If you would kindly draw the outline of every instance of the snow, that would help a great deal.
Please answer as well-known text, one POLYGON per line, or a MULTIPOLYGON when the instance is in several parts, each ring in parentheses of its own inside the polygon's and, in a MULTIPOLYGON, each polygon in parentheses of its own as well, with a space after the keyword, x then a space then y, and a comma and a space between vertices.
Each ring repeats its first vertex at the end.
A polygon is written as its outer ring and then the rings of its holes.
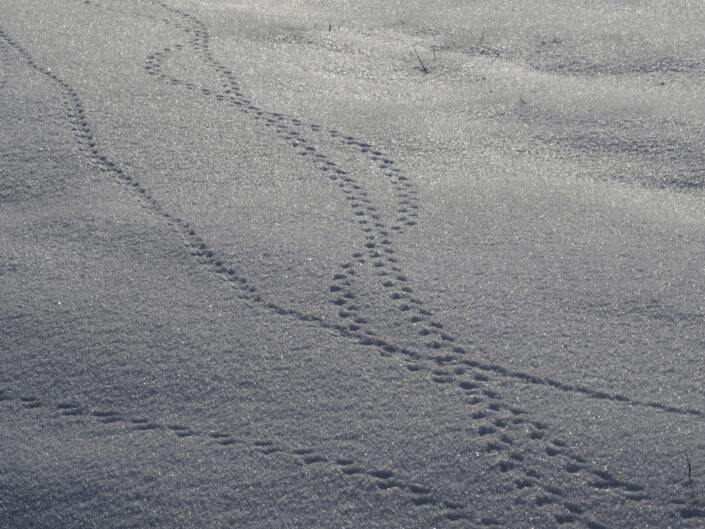
POLYGON ((168 0, 80 1, 0 0, 0 474, 0 527, 657 527, 701 527, 705 516, 703 481, 705 294, 703 199, 703 6, 698 2, 440 2, 168 0))

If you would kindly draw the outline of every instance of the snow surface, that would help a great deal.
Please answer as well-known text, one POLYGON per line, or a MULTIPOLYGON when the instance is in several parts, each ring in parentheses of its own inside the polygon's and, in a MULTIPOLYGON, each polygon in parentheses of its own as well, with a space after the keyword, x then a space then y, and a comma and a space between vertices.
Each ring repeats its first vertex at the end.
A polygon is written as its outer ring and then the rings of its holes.
POLYGON ((705 312, 704 131, 705 7, 700 1, 530 2, 320 0, 0 0, 0 527, 315 527, 696 528, 705 525, 705 312))

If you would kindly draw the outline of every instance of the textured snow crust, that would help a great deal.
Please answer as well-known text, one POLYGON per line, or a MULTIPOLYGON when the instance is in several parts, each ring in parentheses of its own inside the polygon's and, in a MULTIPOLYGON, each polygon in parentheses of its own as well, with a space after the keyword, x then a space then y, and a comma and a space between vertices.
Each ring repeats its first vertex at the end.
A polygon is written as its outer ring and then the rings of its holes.
POLYGON ((178 0, 0 0, 0 527, 319 527, 696 528, 704 525, 705 371, 704 79, 705 9, 700 2, 562 2, 178 0))

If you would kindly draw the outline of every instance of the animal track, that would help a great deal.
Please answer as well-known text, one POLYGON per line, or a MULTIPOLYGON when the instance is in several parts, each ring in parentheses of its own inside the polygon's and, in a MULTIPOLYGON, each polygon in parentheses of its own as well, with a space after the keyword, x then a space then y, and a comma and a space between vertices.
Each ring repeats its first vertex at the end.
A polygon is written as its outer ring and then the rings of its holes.
MULTIPOLYGON (((179 19, 162 19, 186 32, 189 41, 149 54, 144 65, 145 72, 160 81, 198 93, 249 115, 264 126, 273 127, 297 155, 308 158, 320 172, 347 196, 352 217, 366 236, 364 246, 340 266, 345 273, 336 272, 328 289, 335 296, 330 303, 341 308, 336 310, 340 323, 332 324, 320 317, 304 313, 263 299, 254 286, 233 267, 221 260, 184 219, 174 217, 132 176, 125 173, 118 163, 103 155, 77 92, 61 77, 39 66, 25 50, 0 29, 0 42, 5 50, 11 47, 28 67, 50 78, 61 94, 67 119, 79 148, 95 168, 129 189, 142 206, 161 218, 178 233, 193 256, 221 279, 230 284, 239 299, 259 303, 275 312, 331 329, 361 344, 378 348, 381 354, 397 356, 410 372, 429 377, 432 382, 456 388, 472 409, 481 408, 472 413, 473 420, 491 420, 493 425, 478 425, 477 435, 491 439, 485 445, 485 453, 506 456, 516 438, 551 457, 567 476, 592 476, 589 485, 595 490, 643 491, 642 485, 623 482, 604 472, 593 469, 568 451, 560 440, 549 440, 546 425, 525 428, 525 421, 514 422, 513 417, 529 413, 509 406, 492 387, 502 377, 590 397, 657 409, 668 412, 703 417, 700 411, 673 407, 654 402, 646 403, 515 371, 469 358, 464 348, 452 344, 458 339, 449 332, 441 332, 442 323, 430 320, 434 312, 418 297, 410 298, 414 291, 394 256, 396 236, 417 224, 419 206, 416 187, 388 156, 370 144, 335 130, 259 109, 245 96, 233 73, 213 57, 209 46, 210 36, 204 24, 189 14, 159 1, 153 3, 179 19), (428 355, 388 342, 369 323, 373 318, 358 314, 361 309, 353 304, 357 264, 380 273, 380 285, 386 289, 396 288, 389 296, 404 322, 423 325, 418 334, 438 337, 423 343, 428 355), (303 129, 366 156, 389 181, 397 208, 392 220, 387 219, 372 202, 360 181, 328 157, 304 135, 303 129), (222 87, 208 87, 167 76, 165 65, 174 53, 182 53, 191 49, 222 78, 222 87)), ((417 506, 434 506, 449 520, 467 518, 488 526, 501 524, 496 519, 488 517, 477 519, 464 512, 465 506, 444 500, 430 488, 418 485, 390 470, 370 470, 353 458, 340 457, 333 460, 311 448, 297 449, 276 448, 273 441, 239 439, 220 432, 201 432, 182 425, 166 425, 143 418, 126 418, 111 410, 91 410, 90 416, 100 423, 122 423, 134 430, 159 432, 185 438, 199 438, 225 446, 244 445, 265 454, 284 453, 308 465, 326 465, 346 476, 372 479, 380 490, 399 489, 408 494, 410 503, 417 506)), ((536 498, 537 507, 561 505, 568 513, 554 515, 557 524, 578 523, 591 528, 600 525, 585 518, 586 507, 563 500, 559 490, 544 488, 547 493, 536 498)), ((518 490, 530 488, 542 477, 513 454, 496 466, 500 474, 516 473, 514 484, 518 490)), ((84 408, 75 403, 59 403, 54 407, 62 416, 82 415, 84 408)), ((21 397, 18 402, 27 409, 40 409, 47 406, 35 397, 21 397)), ((681 518, 703 517, 698 509, 680 509, 681 518)))
MULTIPOLYGON (((158 418, 138 417, 130 417, 114 410, 92 409, 87 416, 93 418, 94 426, 114 427, 113 423, 121 424, 135 432, 144 432, 145 436, 151 432, 158 432, 162 435, 174 435, 179 438, 194 438, 204 443, 214 442, 226 448, 235 445, 240 449, 252 450, 268 456, 272 455, 285 456, 299 460, 305 465, 325 465, 330 472, 337 472, 343 476, 351 478, 360 477, 365 479, 359 484, 372 483, 380 490, 397 489, 407 494, 409 503, 419 506, 433 505, 438 509, 439 515, 456 519, 452 513, 465 508, 462 504, 445 500, 430 487, 422 485, 390 469, 377 469, 366 467, 356 458, 340 456, 331 459, 313 447, 286 447, 285 443, 261 439, 254 436, 237 437, 228 432, 203 430, 186 425, 162 421, 158 418)), ((59 410, 82 410, 91 408, 80 404, 60 402, 55 404, 41 402, 36 397, 28 396, 15 397, 2 390, 2 401, 15 400, 24 406, 32 404, 31 408, 50 413, 52 409, 59 410)))

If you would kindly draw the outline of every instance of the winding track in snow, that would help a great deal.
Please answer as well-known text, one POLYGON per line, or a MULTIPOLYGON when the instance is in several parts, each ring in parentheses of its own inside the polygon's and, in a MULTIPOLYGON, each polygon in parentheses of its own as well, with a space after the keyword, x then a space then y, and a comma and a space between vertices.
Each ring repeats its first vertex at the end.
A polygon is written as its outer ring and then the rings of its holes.
MULTIPOLYGON (((608 473, 591 467, 583 458, 570 452, 560 439, 551 438, 549 426, 530 418, 530 412, 508 406, 497 392, 494 377, 500 376, 592 397, 654 408, 667 412, 703 417, 701 411, 676 408, 657 403, 642 403, 625 397, 568 385, 472 359, 453 336, 443 331, 443 324, 432 319, 432 312, 424 302, 414 297, 394 251, 394 233, 400 233, 418 223, 417 188, 390 159, 367 142, 297 119, 259 109, 244 96, 234 74, 213 58, 209 48, 210 36, 205 25, 189 14, 158 1, 150 2, 170 14, 169 22, 187 33, 189 41, 153 53, 146 59, 145 70, 160 81, 194 91, 248 114, 257 122, 273 129, 302 156, 308 157, 317 169, 348 197, 352 214, 365 234, 364 248, 352 255, 332 279, 328 289, 339 323, 332 324, 320 317, 299 311, 262 298, 253 285, 229 264, 224 263, 184 219, 172 217, 145 186, 122 170, 119 163, 104 156, 92 133, 78 93, 63 79, 39 65, 21 46, 0 29, 0 40, 4 47, 12 47, 25 64, 53 81, 62 95, 69 123, 82 151, 99 170, 129 188, 144 207, 163 218, 177 232, 196 259, 232 287, 243 302, 261 304, 277 313, 334 330, 358 343, 378 348, 381 354, 400 358, 413 376, 430 376, 435 383, 455 385, 471 409, 478 436, 487 439, 486 452, 500 454, 495 467, 499 473, 515 476, 514 483, 519 491, 541 482, 541 472, 525 465, 520 453, 512 451, 512 444, 519 439, 552 457, 567 478, 585 480, 594 494, 607 490, 621 491, 622 497, 635 500, 647 499, 642 485, 620 481, 608 473), (354 302, 354 262, 377 270, 380 283, 389 292, 401 318, 409 322, 409 332, 421 332, 421 351, 398 346, 380 337, 370 322, 374 318, 361 312, 354 302), (310 135, 321 137, 370 157, 392 186, 398 207, 393 220, 386 221, 361 183, 315 147, 310 135), (169 76, 167 72, 169 55, 190 49, 223 79, 223 88, 207 87, 169 76)), ((167 425, 153 419, 122 417, 119 413, 108 410, 88 410, 76 403, 47 404, 32 396, 13 397, 3 394, 29 408, 47 407, 63 415, 89 414, 102 422, 122 421, 134 425, 134 429, 163 429, 181 437, 200 436, 209 442, 244 445, 268 453, 284 452, 299 458, 306 464, 329 464, 347 476, 366 475, 379 481, 379 488, 398 488, 407 492, 414 504, 431 506, 448 519, 476 519, 467 506, 444 500, 438 491, 416 484, 413 479, 398 476, 392 471, 367 468, 350 457, 342 457, 330 462, 313 448, 283 448, 284 443, 273 440, 237 439, 224 432, 196 432, 185 425, 167 425)), ((537 499, 537 506, 561 505, 565 512, 555 514, 556 523, 578 523, 592 529, 602 526, 590 519, 587 507, 562 498, 560 489, 543 486, 547 493, 537 499)), ((682 517, 705 516, 691 511, 681 511, 682 517)))
POLYGON ((354 320, 359 309, 349 296, 355 273, 351 268, 357 263, 375 267, 382 287, 389 292, 389 299, 409 322, 424 325, 411 331, 428 338, 422 345, 432 356, 401 348, 381 338, 368 345, 377 345, 389 352, 399 352, 413 359, 432 358, 445 367, 465 366, 509 378, 566 392, 576 393, 595 399, 606 400, 655 409, 669 413, 705 418, 705 412, 697 409, 674 406, 654 401, 646 402, 620 394, 567 383, 484 361, 469 355, 467 349, 456 344, 456 338, 443 329, 442 323, 432 320, 433 312, 427 303, 414 296, 413 290, 407 285, 408 277, 403 272, 393 246, 394 235, 404 233, 405 226, 415 226, 419 221, 418 187, 395 164, 387 155, 366 141, 298 119, 262 110, 250 102, 243 94, 235 77, 230 70, 214 59, 209 47, 210 36, 203 24, 187 13, 173 8, 162 2, 151 2, 183 17, 192 25, 180 25, 192 36, 188 43, 206 63, 222 75, 226 81, 222 92, 169 76, 164 71, 164 64, 173 53, 184 49, 183 44, 165 48, 148 56, 144 66, 149 74, 164 82, 200 92, 251 116, 281 134, 286 143, 290 142, 298 155, 312 157, 316 168, 328 174, 346 196, 367 240, 365 247, 351 256, 350 260, 341 265, 341 271, 333 276, 329 289, 338 294, 332 303, 340 306, 342 325, 332 327, 342 330, 346 327, 364 342, 370 342, 362 333, 357 332, 361 326, 369 330, 367 317, 362 323, 354 320), (324 136, 369 157, 389 181, 396 199, 398 216, 391 222, 385 223, 361 183, 332 161, 315 146, 304 134, 324 136))
MULTIPOLYGON (((80 416, 96 423, 118 424, 124 427, 123 431, 163 431, 181 438, 195 438, 207 443, 251 449, 267 455, 285 454, 298 460, 304 465, 327 464, 331 469, 350 479, 357 479, 363 486, 369 482, 381 490, 395 489, 407 495, 410 503, 419 507, 431 508, 447 519, 467 518, 463 505, 445 498, 442 493, 401 472, 383 468, 373 468, 358 457, 342 455, 331 459, 313 447, 288 446, 285 441, 262 439, 255 436, 239 437, 225 431, 205 431, 186 425, 169 423, 159 418, 135 416, 112 409, 103 409, 89 404, 70 401, 60 402, 49 402, 33 395, 12 394, 0 388, 0 402, 13 403, 16 407, 68 418, 80 416)), ((0 52, 6 53, 10 47, 22 62, 36 72, 51 79, 61 94, 67 119, 82 152, 96 168, 129 188, 143 207, 160 217, 180 234, 185 243, 200 262, 234 287, 238 298, 248 302, 257 297, 248 282, 218 260, 185 220, 171 216, 142 184, 123 172, 117 163, 103 156, 92 132, 81 101, 76 91, 56 73, 42 66, 19 44, 0 27, 0 52)), ((314 321, 327 328, 337 328, 321 319, 259 300, 268 308, 280 314, 293 315, 304 321, 314 321)))
MULTIPOLYGON (((515 417, 526 411, 507 407, 495 390, 479 387, 489 378, 476 369, 515 376, 522 381, 549 385, 558 389, 572 390, 567 386, 523 373, 511 373, 501 367, 464 359, 465 352, 462 347, 452 345, 456 338, 442 332, 443 324, 431 320, 432 313, 421 300, 412 297, 413 291, 404 285, 407 279, 394 256, 392 236, 378 214, 372 213, 370 221, 366 218, 369 211, 376 211, 376 207, 370 207, 369 195, 359 183, 338 167, 329 178, 334 180, 343 179, 338 185, 353 201, 354 214, 359 217, 367 235, 364 252, 357 252, 351 257, 361 264, 370 264, 377 269, 391 266, 393 278, 384 270, 380 271, 384 279, 382 286, 392 291, 390 299, 397 303, 397 309, 412 323, 425 323, 421 330, 422 336, 432 336, 423 345, 427 350, 440 352, 431 357, 442 369, 431 369, 432 380, 439 383, 455 383, 466 393, 474 396, 467 402, 484 408, 471 414, 478 424, 478 434, 489 438, 485 448, 487 452, 511 450, 512 437, 521 436, 540 446, 547 455, 558 459, 567 474, 586 474, 599 478, 588 482, 593 489, 623 490, 623 498, 639 501, 647 498, 642 485, 620 481, 604 470, 590 468, 584 459, 569 452, 561 440, 555 439, 548 441, 543 430, 548 429, 544 423, 534 422, 529 430, 522 426, 526 420, 515 417), (508 409, 516 416, 511 419, 496 416, 501 409, 508 409), (365 210, 355 209, 366 203, 365 210), (368 222, 374 223, 374 229, 367 226, 368 222), (489 402, 482 402, 488 396, 489 402)), ((204 24, 188 13, 174 8, 158 0, 151 1, 186 20, 184 29, 189 35, 189 45, 204 62, 215 69, 225 79, 226 95, 167 75, 162 66, 171 49, 165 49, 148 57, 147 71, 161 80, 182 85, 191 90, 199 90, 206 96, 212 96, 246 112, 253 112, 255 120, 265 120, 267 126, 274 126, 294 148, 304 147, 298 154, 315 156, 314 161, 323 172, 336 165, 306 142, 306 138, 294 129, 327 133, 335 140, 342 135, 336 130, 323 130, 321 126, 259 109, 243 96, 235 77, 226 67, 214 59, 209 48, 210 36, 204 24)), ((354 305, 352 261, 341 264, 342 273, 336 274, 330 291, 341 294, 333 303, 342 307, 338 313, 339 318, 354 318, 349 330, 364 344, 380 347, 382 354, 400 354, 411 371, 429 369, 428 364, 416 360, 428 360, 429 356, 409 349, 402 349, 380 338, 372 338, 378 333, 370 328, 368 317, 359 318, 359 307, 354 305)), ((401 221, 412 227, 417 221, 404 216, 410 205, 417 209, 416 186, 395 167, 388 170, 395 162, 368 143, 343 135, 346 144, 358 147, 362 153, 370 153, 393 185, 399 209, 393 228, 397 232, 404 230, 401 221)), ((587 527, 600 527, 597 523, 584 517, 585 507, 562 499, 561 492, 549 486, 537 502, 539 506, 562 502, 566 512, 555 514, 556 523, 582 522, 587 527)), ((509 457, 500 460, 497 467, 502 473, 520 467, 521 478, 514 480, 518 489, 530 487, 541 477, 536 469, 522 468, 518 453, 510 451, 509 457)), ((629 400, 620 396, 616 397, 577 387, 577 392, 597 398, 611 398, 618 401, 629 400)))

